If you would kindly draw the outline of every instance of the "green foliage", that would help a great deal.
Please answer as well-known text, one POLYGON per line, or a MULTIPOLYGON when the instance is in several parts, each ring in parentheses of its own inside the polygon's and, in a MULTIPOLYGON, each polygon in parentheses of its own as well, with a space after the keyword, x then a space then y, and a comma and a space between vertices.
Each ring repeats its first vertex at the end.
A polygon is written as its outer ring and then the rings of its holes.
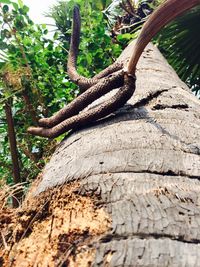
POLYGON ((140 0, 136 2, 127 0, 122 1, 120 0, 115 0, 108 6, 104 12, 108 20, 111 29, 112 35, 124 49, 130 41, 137 38, 139 34, 143 24, 147 19, 148 17, 153 11, 163 0, 140 0))
POLYGON ((173 66, 180 78, 188 84, 197 95, 200 91, 200 36, 199 32, 200 12, 200 8, 198 7, 190 12, 178 18, 161 32, 158 37, 158 41, 159 47, 162 52, 166 57, 171 65, 173 66))
POLYGON ((21 167, 21 175, 23 180, 31 179, 36 176, 44 164, 44 156, 50 148, 50 142, 41 138, 33 137, 26 133, 27 127, 36 123, 38 117, 51 115, 66 103, 72 100, 75 94, 73 85, 66 79, 65 68, 66 54, 63 56, 63 50, 60 44, 55 44, 56 39, 50 40, 47 36, 48 31, 45 25, 37 25, 32 22, 28 15, 29 8, 20 1, 18 3, 9 1, 3 1, 5 5, 1 4, 0 15, 0 45, 1 49, 0 56, 0 115, 2 119, 0 122, 0 148, 1 162, 0 167, 1 175, 0 179, 4 179, 11 183, 12 179, 12 165, 7 134, 7 128, 4 111, 4 104, 8 99, 12 99, 12 110, 15 124, 15 128, 19 153, 19 159, 21 167))

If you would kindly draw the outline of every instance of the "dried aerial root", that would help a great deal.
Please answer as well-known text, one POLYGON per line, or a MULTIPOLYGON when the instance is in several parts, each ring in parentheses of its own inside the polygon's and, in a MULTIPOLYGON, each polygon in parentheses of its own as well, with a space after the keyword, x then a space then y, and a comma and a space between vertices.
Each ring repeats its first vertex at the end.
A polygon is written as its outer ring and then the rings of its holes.
MULTIPOLYGON (((133 94, 135 89, 135 77, 131 75, 124 74, 124 85, 120 87, 115 95, 108 100, 96 107, 73 116, 68 118, 51 128, 36 127, 32 127, 28 128, 28 132, 32 134, 50 138, 54 138, 74 128, 80 127, 92 122, 100 119, 106 116, 115 111, 120 107, 124 105, 127 101, 133 94)), ((111 83, 107 78, 106 81, 109 87, 103 86, 101 87, 102 91, 110 88, 111 83)), ((78 96, 81 97, 82 95, 78 96)))

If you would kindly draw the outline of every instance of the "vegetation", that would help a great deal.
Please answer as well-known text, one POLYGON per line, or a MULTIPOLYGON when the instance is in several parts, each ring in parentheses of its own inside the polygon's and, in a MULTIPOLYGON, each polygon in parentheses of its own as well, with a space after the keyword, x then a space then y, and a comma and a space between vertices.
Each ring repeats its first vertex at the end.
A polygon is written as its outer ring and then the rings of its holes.
POLYGON ((177 73, 184 82, 186 82, 196 95, 199 95, 200 89, 200 38, 199 31, 200 11, 200 7, 198 7, 181 17, 177 19, 162 31, 159 35, 157 40, 160 49, 171 65, 173 66, 177 73))
POLYGON ((6 179, 9 183, 12 182, 11 165, 12 165, 8 140, 8 131, 5 116, 5 105, 9 106, 12 110, 12 114, 14 122, 18 152, 18 158, 21 174, 21 181, 27 181, 36 175, 44 164, 43 157, 45 153, 47 144, 49 147, 49 142, 41 139, 26 135, 26 128, 31 124, 37 124, 37 120, 40 115, 45 116, 55 111, 61 106, 62 97, 68 102, 71 96, 72 88, 68 89, 67 83, 64 79, 65 75, 61 62, 63 62, 62 48, 54 45, 54 40, 49 40, 46 36, 48 32, 45 25, 35 25, 27 15, 28 9, 20 0, 18 4, 10 1, 3 1, 8 3, 1 6, 0 20, 1 26, 1 36, 0 43, 1 49, 5 58, 1 63, 1 67, 0 71, 1 77, 1 106, 0 110, 2 119, 1 124, 1 145, 0 149, 1 159, 1 179, 6 179))

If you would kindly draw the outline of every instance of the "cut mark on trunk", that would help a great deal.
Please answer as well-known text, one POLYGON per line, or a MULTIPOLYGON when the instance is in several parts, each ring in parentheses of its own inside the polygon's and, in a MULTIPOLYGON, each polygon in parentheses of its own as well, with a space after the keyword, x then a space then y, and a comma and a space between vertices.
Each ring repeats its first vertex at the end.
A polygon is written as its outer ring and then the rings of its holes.
POLYGON ((181 140, 179 136, 172 134, 164 128, 156 121, 156 119, 149 117, 150 118, 146 121, 150 123, 154 126, 160 131, 164 134, 176 141, 180 142, 181 146, 182 144, 181 150, 182 152, 196 155, 200 155, 200 147, 197 145, 184 142, 186 141, 181 140))
POLYGON ((155 104, 157 105, 153 106, 152 110, 157 110, 172 109, 184 109, 184 110, 189 108, 190 107, 186 104, 180 104, 174 105, 168 106, 170 105, 155 104))
MULTIPOLYGON (((186 174, 183 172, 175 173, 175 172, 171 170, 160 172, 146 170, 144 169, 145 170, 129 171, 122 171, 118 172, 120 171, 114 172, 115 171, 110 171, 109 174, 116 174, 127 173, 131 173, 135 174, 140 173, 144 174, 146 173, 156 175, 160 175, 170 177, 182 177, 196 179, 200 180, 200 176, 190 176, 186 174)), ((106 172, 97 173, 91 174, 91 176, 96 175, 104 174, 108 174, 107 170, 106 172)), ((87 179, 89 177, 88 175, 87 179)), ((83 180, 83 178, 80 179, 83 180)))
POLYGON ((155 98, 159 96, 163 93, 168 91, 171 89, 163 89, 159 90, 155 92, 150 92, 147 96, 143 98, 135 104, 134 103, 133 108, 138 108, 142 106, 146 106, 151 101, 155 98))
POLYGON ((150 234, 143 233, 131 234, 123 235, 119 235, 110 233, 102 237, 100 240, 101 243, 108 243, 111 241, 118 241, 120 242, 122 240, 134 239, 136 238, 149 240, 152 239, 169 239, 178 241, 183 243, 194 244, 200 244, 200 240, 198 239, 185 240, 183 236, 177 236, 165 234, 149 233, 150 234))
MULTIPOLYGON (((75 143, 81 139, 81 137, 77 138, 70 143, 66 146, 63 146, 62 150, 61 148, 59 148, 59 152, 57 153, 59 153, 64 150, 68 148, 75 143)), ((62 147, 63 143, 64 145, 64 140, 68 137, 65 137, 62 142, 61 142, 59 146, 62 147)))

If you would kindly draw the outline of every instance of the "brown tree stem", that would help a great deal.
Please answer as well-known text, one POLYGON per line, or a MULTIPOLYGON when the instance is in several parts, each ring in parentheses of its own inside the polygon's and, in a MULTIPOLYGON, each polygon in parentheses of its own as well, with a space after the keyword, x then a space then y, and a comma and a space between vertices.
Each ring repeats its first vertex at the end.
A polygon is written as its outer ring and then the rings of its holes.
MULTIPOLYGON (((8 135, 10 147, 10 149, 12 161, 13 167, 12 165, 13 173, 14 183, 17 184, 21 182, 20 171, 19 163, 18 158, 18 153, 17 148, 15 131, 14 127, 14 123, 12 115, 11 105, 11 101, 5 103, 4 110, 5 108, 6 119, 8 127, 8 135)), ((13 197, 13 205, 14 207, 18 207, 21 199, 22 197, 22 192, 16 192, 13 197)))

